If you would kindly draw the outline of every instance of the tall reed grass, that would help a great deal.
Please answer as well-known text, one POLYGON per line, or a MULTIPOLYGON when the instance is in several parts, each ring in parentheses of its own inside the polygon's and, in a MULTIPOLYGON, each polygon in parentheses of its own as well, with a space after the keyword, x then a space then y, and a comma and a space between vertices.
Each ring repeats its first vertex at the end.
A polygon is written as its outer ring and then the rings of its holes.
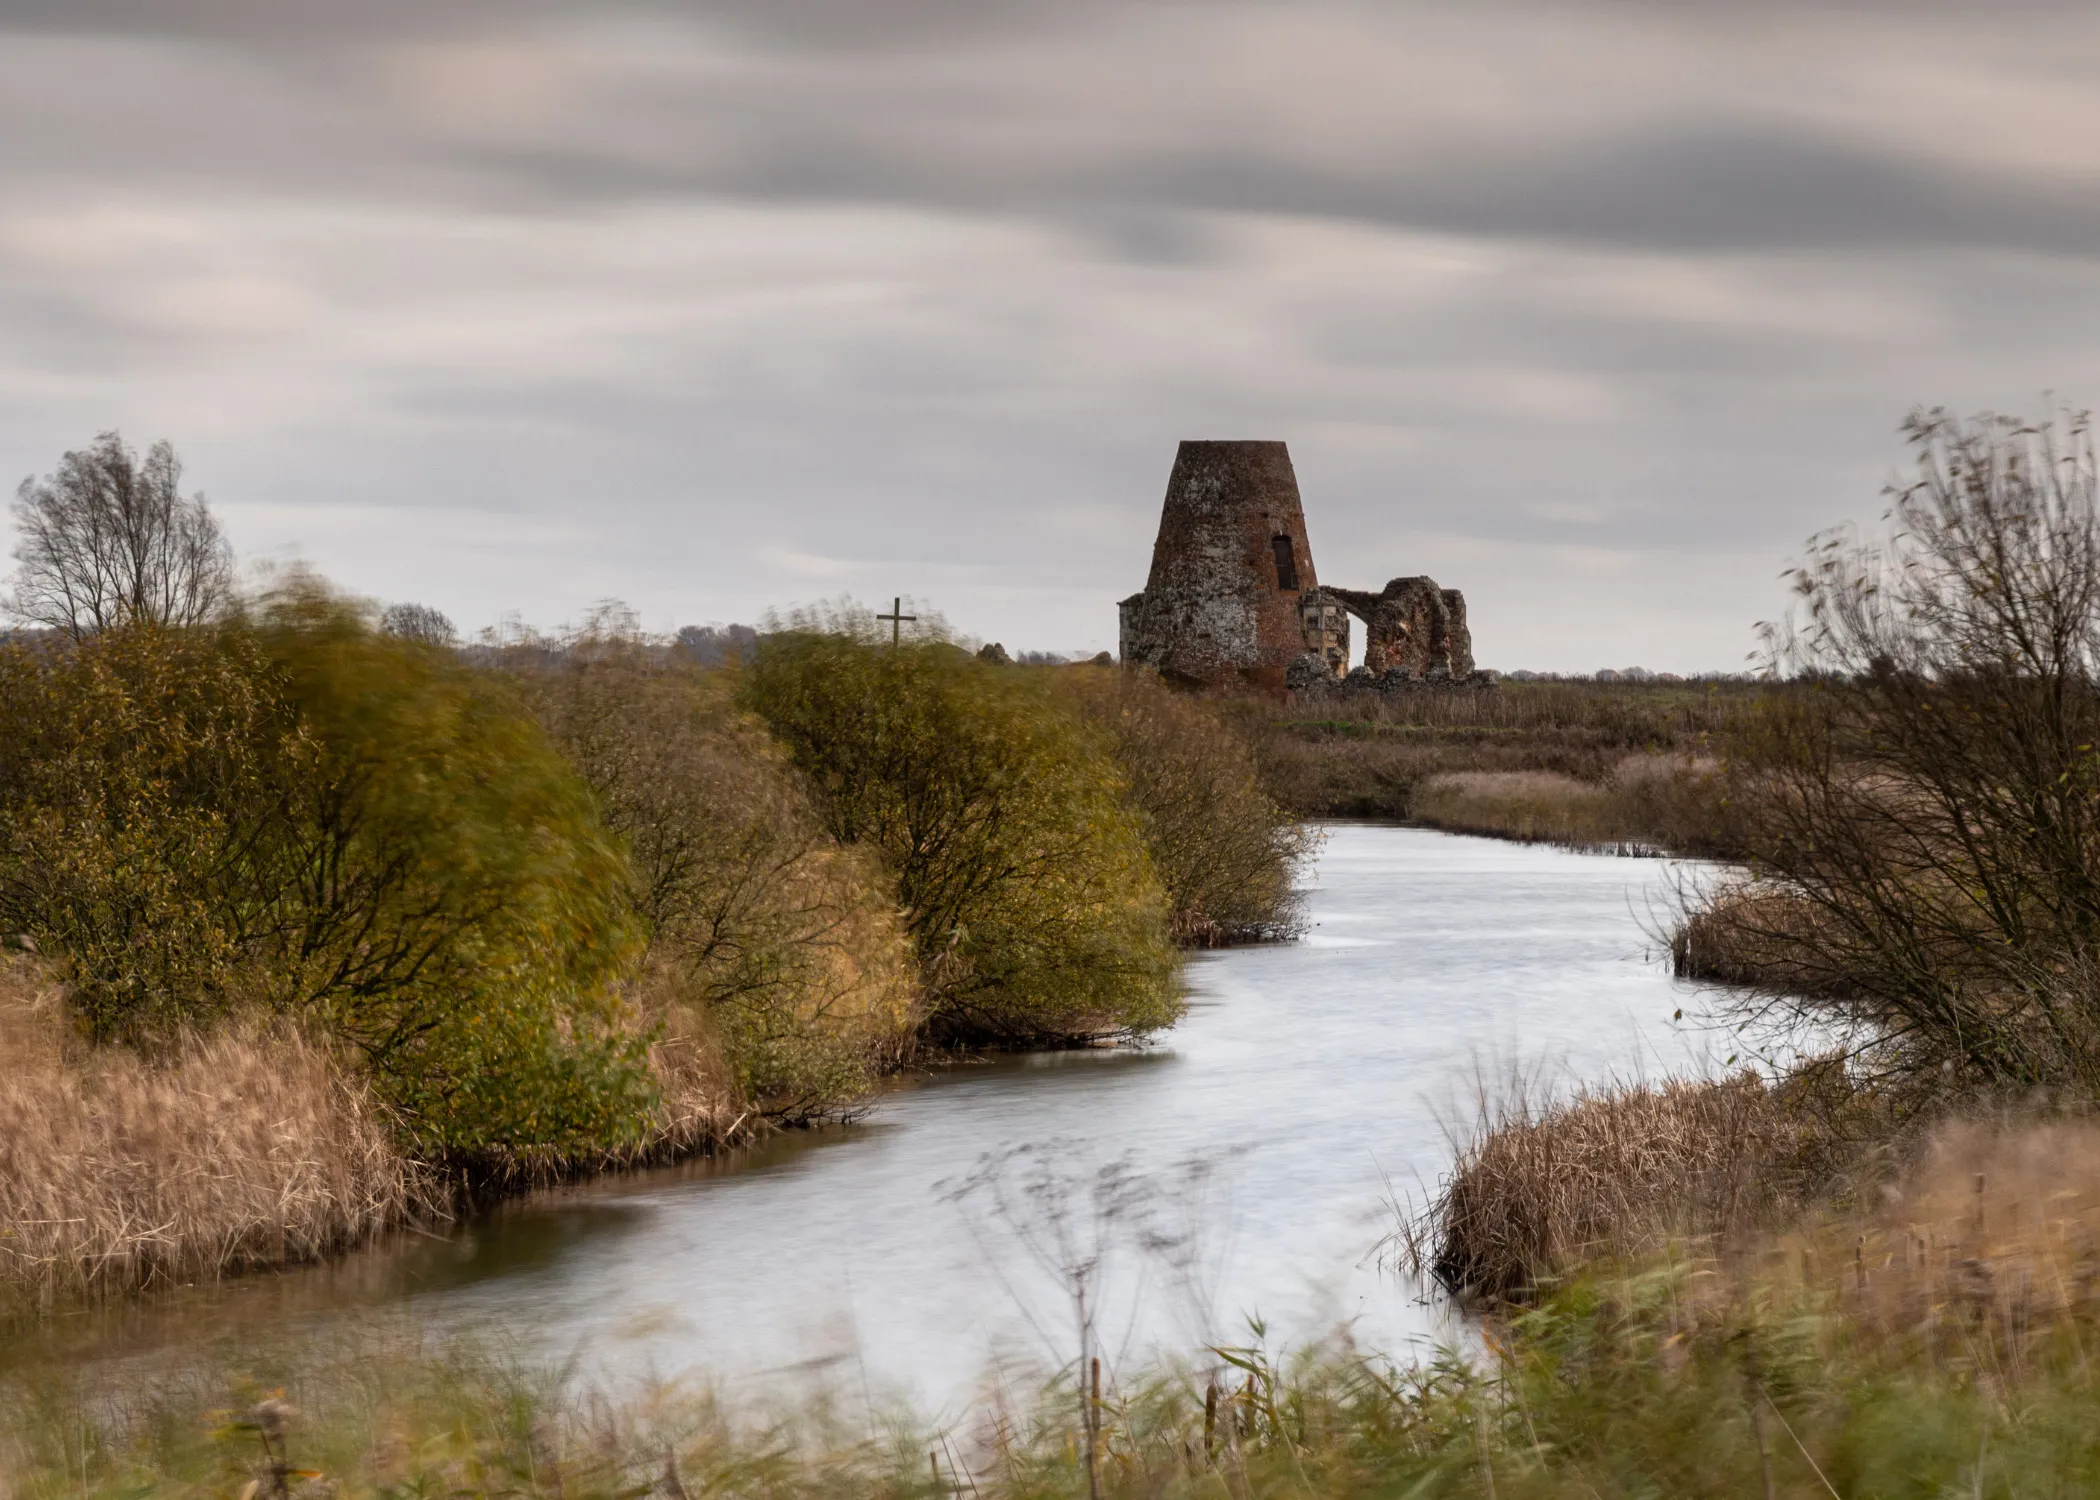
POLYGON ((1728 806, 1712 773, 1714 751, 1772 690, 1757 683, 1554 683, 1509 683, 1494 689, 1370 697, 1327 709, 1248 702, 1237 705, 1237 716, 1256 746, 1270 795, 1300 815, 1404 818, 1470 832, 1590 845, 1662 844, 1676 852, 1728 855, 1737 840, 1728 806))
POLYGON ((1676 1079, 1584 1089, 1565 1101, 1542 1099, 1527 1079, 1477 1091, 1475 1120, 1450 1173, 1399 1228, 1395 1244, 1401 1262, 1464 1296, 1500 1301, 1534 1295, 1542 1285, 1597 1256, 1636 1260, 1684 1237, 1734 1239, 1800 1212, 1851 1172, 1863 1170, 1879 1132, 1873 1098, 1851 1087, 1838 1063, 1818 1061, 1773 1085, 1751 1070, 1716 1079, 1676 1079))
POLYGON ((0 969, 0 1307, 211 1278, 241 1269, 318 1258, 415 1215, 442 1215, 448 1203, 438 1180, 400 1153, 388 1123, 370 1096, 322 1047, 290 1029, 232 1030, 180 1042, 156 1060, 122 1048, 87 1048, 69 1028, 57 991, 29 960, 16 958, 0 969))

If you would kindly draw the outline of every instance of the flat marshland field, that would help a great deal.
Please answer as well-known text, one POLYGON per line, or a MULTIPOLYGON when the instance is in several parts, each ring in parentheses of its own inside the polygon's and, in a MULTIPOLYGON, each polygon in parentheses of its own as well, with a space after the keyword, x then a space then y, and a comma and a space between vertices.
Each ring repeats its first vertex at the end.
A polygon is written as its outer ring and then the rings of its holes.
POLYGON ((1504 682, 1490 687, 1336 696, 1284 705, 1253 699, 1236 705, 1236 717, 1258 749, 1266 782, 1279 800, 1303 816, 1395 818, 1456 831, 1594 847, 1626 846, 1718 855, 1732 853, 1724 797, 1715 776, 1729 736, 1773 690, 1769 684, 1740 681, 1593 681, 1574 679, 1504 682))

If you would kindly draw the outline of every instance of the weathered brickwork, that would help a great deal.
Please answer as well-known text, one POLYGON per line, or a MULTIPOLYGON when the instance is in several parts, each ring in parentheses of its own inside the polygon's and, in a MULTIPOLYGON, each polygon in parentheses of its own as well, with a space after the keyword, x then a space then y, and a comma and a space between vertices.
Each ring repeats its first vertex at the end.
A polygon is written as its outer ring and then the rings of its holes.
POLYGON ((1365 622, 1366 640, 1363 667, 1375 677, 1397 668, 1417 678, 1438 675, 1465 677, 1475 671, 1463 596, 1457 589, 1442 589, 1430 577, 1393 578, 1378 594, 1332 588, 1323 591, 1365 622))
POLYGON ((1285 443, 1263 441, 1184 441, 1176 455, 1145 590, 1120 602, 1120 655, 1126 663, 1148 665, 1169 679, 1200 686, 1243 685, 1280 691, 1290 662, 1307 649, 1298 600, 1318 586, 1295 477, 1285 443))
POLYGON ((1376 593, 1319 586, 1306 533, 1300 495, 1285 444, 1261 441, 1187 441, 1180 446, 1169 483, 1146 588, 1120 602, 1120 655, 1126 664, 1146 666, 1190 686, 1241 686, 1298 691, 1482 682, 1494 675, 1475 671, 1463 595, 1426 577, 1396 578, 1376 593), (1366 626, 1365 661, 1352 672, 1348 666, 1351 615, 1366 626))

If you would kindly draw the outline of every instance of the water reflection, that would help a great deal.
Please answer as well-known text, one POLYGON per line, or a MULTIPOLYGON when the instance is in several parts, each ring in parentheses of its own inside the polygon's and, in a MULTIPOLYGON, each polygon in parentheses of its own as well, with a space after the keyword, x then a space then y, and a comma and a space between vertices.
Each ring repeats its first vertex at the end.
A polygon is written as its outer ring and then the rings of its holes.
POLYGON ((1050 1354, 1037 1327, 1057 1327, 1057 1289, 1013 1263, 941 1191, 993 1150, 1058 1140, 1073 1173, 1119 1157, 1165 1183, 1191 1160, 1212 1168, 1202 1230, 1211 1304, 1191 1314, 1135 1253, 1115 1262, 1108 1327, 1119 1349, 1187 1348, 1193 1320, 1228 1338, 1256 1311, 1281 1338, 1304 1338, 1347 1324, 1361 1342, 1390 1350, 1437 1331, 1441 1314, 1378 1270, 1370 1254, 1388 1227, 1387 1195, 1436 1178, 1450 1158, 1442 1121, 1485 1063, 1548 1061, 1572 1078, 1697 1064, 1697 1050, 1669 1022, 1685 999, 1644 937, 1641 918, 1665 874, 1655 861, 1590 857, 1388 827, 1337 826, 1320 860, 1311 934, 1299 945, 1201 955, 1189 967, 1190 1015, 1163 1043, 1143 1050, 1046 1054, 952 1068, 892 1092, 864 1124, 779 1138, 724 1159, 593 1184, 509 1205, 444 1240, 408 1237, 326 1267, 179 1294, 156 1302, 48 1321, 28 1341, 46 1353, 102 1360, 148 1358, 171 1345, 248 1353, 370 1325, 438 1335, 477 1330, 617 1374, 702 1367, 745 1384, 824 1373, 869 1391, 940 1406, 973 1391, 990 1364, 1021 1368, 1050 1354))

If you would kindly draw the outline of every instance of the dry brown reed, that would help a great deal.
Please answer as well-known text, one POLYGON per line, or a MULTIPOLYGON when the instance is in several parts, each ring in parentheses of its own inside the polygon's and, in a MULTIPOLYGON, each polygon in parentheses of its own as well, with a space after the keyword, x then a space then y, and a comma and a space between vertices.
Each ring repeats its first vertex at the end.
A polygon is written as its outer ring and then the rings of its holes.
POLYGON ((1937 1366, 2001 1391, 2028 1374, 2039 1353, 2100 1310, 2100 1125, 2089 1118, 2021 1119, 2001 1113, 1996 1118, 1952 1120, 1932 1133, 1905 1171, 1891 1176, 1871 1204, 1814 1212, 1742 1243, 1709 1263, 1728 1274, 1686 1280, 1685 1294, 1740 1306, 1747 1293, 1795 1303, 1800 1296, 1840 1314, 1852 1357, 1887 1358, 1913 1372, 1937 1366))
POLYGON ((1839 1065, 1815 1062, 1774 1086, 1750 1071, 1718 1079, 1675 1079, 1582 1091, 1566 1102, 1542 1104, 1520 1083, 1498 1095, 1481 1089, 1472 1135, 1461 1143, 1454 1169, 1427 1203, 1404 1219, 1396 1241, 1402 1262, 1463 1296, 1494 1300, 1526 1298, 1546 1280, 1592 1257, 1639 1259, 1682 1237, 1731 1239, 1795 1213, 1867 1164, 1872 1099, 1850 1086, 1839 1065))
POLYGON ((1549 771, 1471 771, 1437 775, 1415 788, 1409 808, 1412 820, 1450 831, 1483 834, 1532 842, 1549 842, 1585 846, 1613 841, 1612 800, 1609 787, 1549 771))
POLYGON ((413 1216, 442 1214, 447 1203, 438 1181, 399 1152, 373 1099, 323 1048, 292 1030, 234 1030, 182 1042, 155 1060, 121 1048, 86 1048, 69 1026, 60 994, 30 959, 12 958, 0 970, 0 1306, 209 1279, 241 1270, 321 1257, 413 1216))
POLYGON ((1446 830, 1594 850, 1640 853, 1711 848, 1725 843, 1726 807, 1716 763, 1697 756, 1638 754, 1622 758, 1602 780, 1589 781, 1551 770, 1469 771, 1434 775, 1414 788, 1409 803, 1410 820, 1446 830))
POLYGON ((1824 996, 1844 994, 1848 976, 1830 964, 1813 962, 1826 945, 1811 941, 1828 922, 1812 905, 1776 882, 1734 879, 1707 890, 1686 892, 1681 915, 1669 936, 1674 970, 1677 977, 1752 988, 1790 996, 1824 996))

